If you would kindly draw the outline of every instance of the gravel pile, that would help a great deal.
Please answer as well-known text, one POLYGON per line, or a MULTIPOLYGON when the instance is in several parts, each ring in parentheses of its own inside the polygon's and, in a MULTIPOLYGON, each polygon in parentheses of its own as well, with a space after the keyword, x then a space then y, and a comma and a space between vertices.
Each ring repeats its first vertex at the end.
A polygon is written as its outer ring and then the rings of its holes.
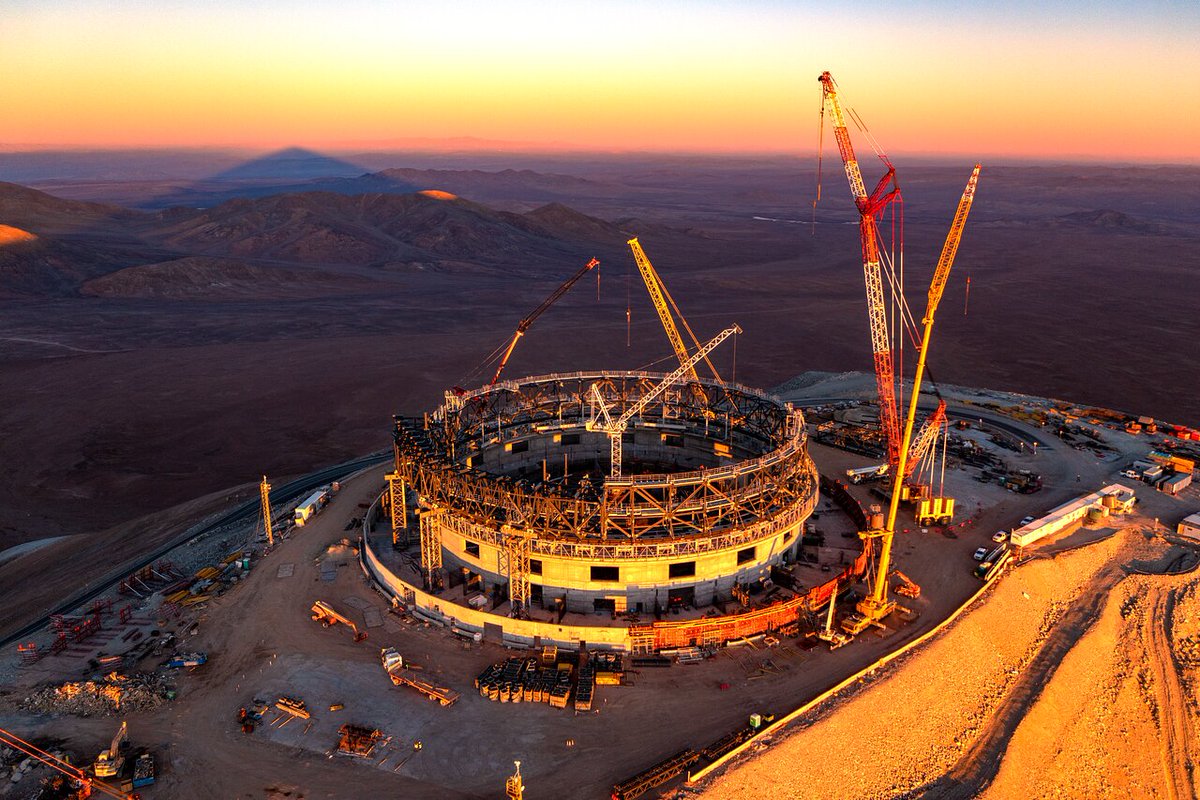
POLYGON ((114 672, 100 679, 81 682, 70 682, 41 688, 25 698, 21 705, 23 710, 38 713, 66 714, 84 717, 115 715, 154 709, 168 699, 168 694, 174 687, 165 676, 151 673, 142 673, 126 676, 114 672))

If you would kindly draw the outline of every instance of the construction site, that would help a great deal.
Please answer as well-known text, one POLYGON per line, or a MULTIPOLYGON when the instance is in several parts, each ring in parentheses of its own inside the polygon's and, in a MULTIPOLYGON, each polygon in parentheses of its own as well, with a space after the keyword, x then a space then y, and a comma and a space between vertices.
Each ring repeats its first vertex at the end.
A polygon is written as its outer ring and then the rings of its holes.
MULTIPOLYGON (((600 264, 596 258, 580 266, 485 359, 482 385, 448 387, 439 406, 393 417, 387 450, 283 487, 264 479, 240 516, 214 518, 68 613, 35 623, 5 649, 0 686, 0 798, 267 797, 546 798, 744 797, 748 786, 782 797, 976 797, 1037 793, 1004 754, 1031 737, 1016 759, 1080 735, 1068 722, 1037 739, 1041 702, 1066 702, 1086 673, 1055 672, 1102 633, 1124 661, 1094 665, 1110 678, 1092 716, 1162 750, 1154 769, 1122 764, 1120 778, 1075 786, 1039 765, 1059 795, 1197 796, 1193 762, 1200 736, 1195 622, 1200 540, 1184 518, 1200 507, 1194 472, 1200 436, 1183 426, 1052 400, 935 384, 928 373, 938 312, 984 171, 969 168, 938 260, 930 270, 908 269, 928 282, 923 310, 907 306, 895 212, 901 199, 895 166, 860 123, 884 170, 874 187, 864 182, 836 82, 821 74, 822 121, 831 127, 858 221, 860 252, 872 375, 805 375, 770 392, 738 383, 719 357, 736 352, 737 308, 705 334, 689 323, 637 236, 624 241, 670 348, 669 370, 593 369, 512 378, 505 368, 538 319, 600 264), (1137 638, 1157 660, 1153 668, 1131 666, 1137 638)), ((1093 748, 1060 756, 1069 772, 1109 745, 1097 736, 1093 748)))

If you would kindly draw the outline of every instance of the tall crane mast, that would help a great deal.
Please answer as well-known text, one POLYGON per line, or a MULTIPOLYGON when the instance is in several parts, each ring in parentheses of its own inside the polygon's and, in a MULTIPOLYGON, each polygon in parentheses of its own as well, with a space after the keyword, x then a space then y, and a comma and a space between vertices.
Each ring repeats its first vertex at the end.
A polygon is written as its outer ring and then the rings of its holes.
POLYGON ((827 105, 833 118, 835 138, 854 200, 860 215, 859 226, 866 293, 876 378, 880 425, 886 442, 889 465, 894 469, 900 460, 900 428, 895 389, 895 375, 888 329, 882 277, 880 239, 878 223, 888 205, 900 198, 900 192, 893 165, 883 153, 879 155, 887 170, 871 194, 867 194, 863 178, 846 125, 835 82, 827 70, 819 78, 823 88, 823 110, 827 105))
POLYGON ((566 293, 577 282, 587 273, 600 264, 599 260, 593 257, 590 261, 546 298, 537 308, 519 322, 517 328, 500 360, 499 364, 489 385, 494 386, 498 381, 516 345, 537 318, 566 293))
MULTIPOLYGON (((923 328, 922 337, 903 435, 903 440, 907 445, 912 433, 936 310, 942 298, 973 201, 981 165, 976 163, 965 187, 940 255, 928 293, 926 309, 922 321, 923 328)), ((911 466, 907 462, 908 453, 902 448, 885 525, 887 531, 894 531, 895 523, 903 482, 911 471, 911 466)), ((941 401, 934 416, 941 412, 944 418, 945 404, 941 401)), ((924 428, 918 442, 925 441, 924 428)), ((885 562, 881 576, 887 575, 885 562)), ((881 561, 885 561, 888 554, 881 554, 881 561)), ((881 582, 877 581, 876 592, 881 582)), ((932 418, 925 425, 930 425, 932 418)))
POLYGON ((273 534, 272 513, 269 494, 271 487, 267 480, 267 478, 264 474, 260 486, 260 497, 262 520, 269 547, 273 547, 273 534))
POLYGON ((673 372, 664 378, 614 421, 611 416, 607 405, 595 384, 588 390, 593 409, 593 416, 586 424, 587 430, 601 430, 608 434, 610 441, 610 476, 620 478, 623 457, 622 436, 631 420, 671 386, 688 374, 695 374, 694 366, 712 350, 729 337, 742 332, 739 325, 735 324, 723 331, 690 356, 673 372))
MULTIPOLYGON (((663 327, 680 364, 685 363, 689 358, 688 350, 678 330, 671 312, 673 309, 696 348, 700 350, 700 343, 639 243, 635 236, 626 242, 630 247, 639 270, 663 327)), ((720 376, 712 362, 705 355, 704 360, 715 378, 720 381, 720 376)), ((699 382, 699 377, 693 365, 688 373, 693 381, 699 382)))

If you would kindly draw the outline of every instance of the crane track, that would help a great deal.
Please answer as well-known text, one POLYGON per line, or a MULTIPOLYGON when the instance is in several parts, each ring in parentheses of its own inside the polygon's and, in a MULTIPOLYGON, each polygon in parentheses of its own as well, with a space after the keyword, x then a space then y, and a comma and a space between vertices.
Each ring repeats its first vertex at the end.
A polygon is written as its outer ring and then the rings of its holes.
MULTIPOLYGON (((80 594, 71 597, 41 617, 0 641, 0 647, 5 647, 35 634, 49 624, 52 615, 65 614, 105 593, 126 576, 154 563, 171 551, 198 536, 202 536, 227 525, 252 519, 258 512, 260 504, 258 499, 246 501, 218 515, 186 529, 178 536, 132 562, 128 562, 112 572, 95 586, 80 594)), ((385 462, 391 458, 391 450, 377 452, 314 472, 274 488, 270 493, 271 503, 279 503, 313 490, 332 481, 341 479, 359 470, 385 462)))

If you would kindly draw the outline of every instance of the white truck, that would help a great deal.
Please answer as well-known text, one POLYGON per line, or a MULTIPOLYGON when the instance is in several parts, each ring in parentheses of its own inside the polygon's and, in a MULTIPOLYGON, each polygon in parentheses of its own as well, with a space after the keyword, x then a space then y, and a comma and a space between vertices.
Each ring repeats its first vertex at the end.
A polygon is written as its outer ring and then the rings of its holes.
POLYGON ((415 667, 411 664, 406 664, 403 658, 395 648, 390 647, 380 650, 381 664, 395 686, 405 685, 415 689, 429 698, 438 702, 443 706, 450 706, 459 699, 460 693, 446 687, 442 687, 417 677, 414 673, 415 667))
POLYGON ((303 526, 322 508, 327 504, 329 499, 328 490, 324 489, 319 489, 309 496, 296 507, 294 514, 294 523, 298 526, 303 526))

